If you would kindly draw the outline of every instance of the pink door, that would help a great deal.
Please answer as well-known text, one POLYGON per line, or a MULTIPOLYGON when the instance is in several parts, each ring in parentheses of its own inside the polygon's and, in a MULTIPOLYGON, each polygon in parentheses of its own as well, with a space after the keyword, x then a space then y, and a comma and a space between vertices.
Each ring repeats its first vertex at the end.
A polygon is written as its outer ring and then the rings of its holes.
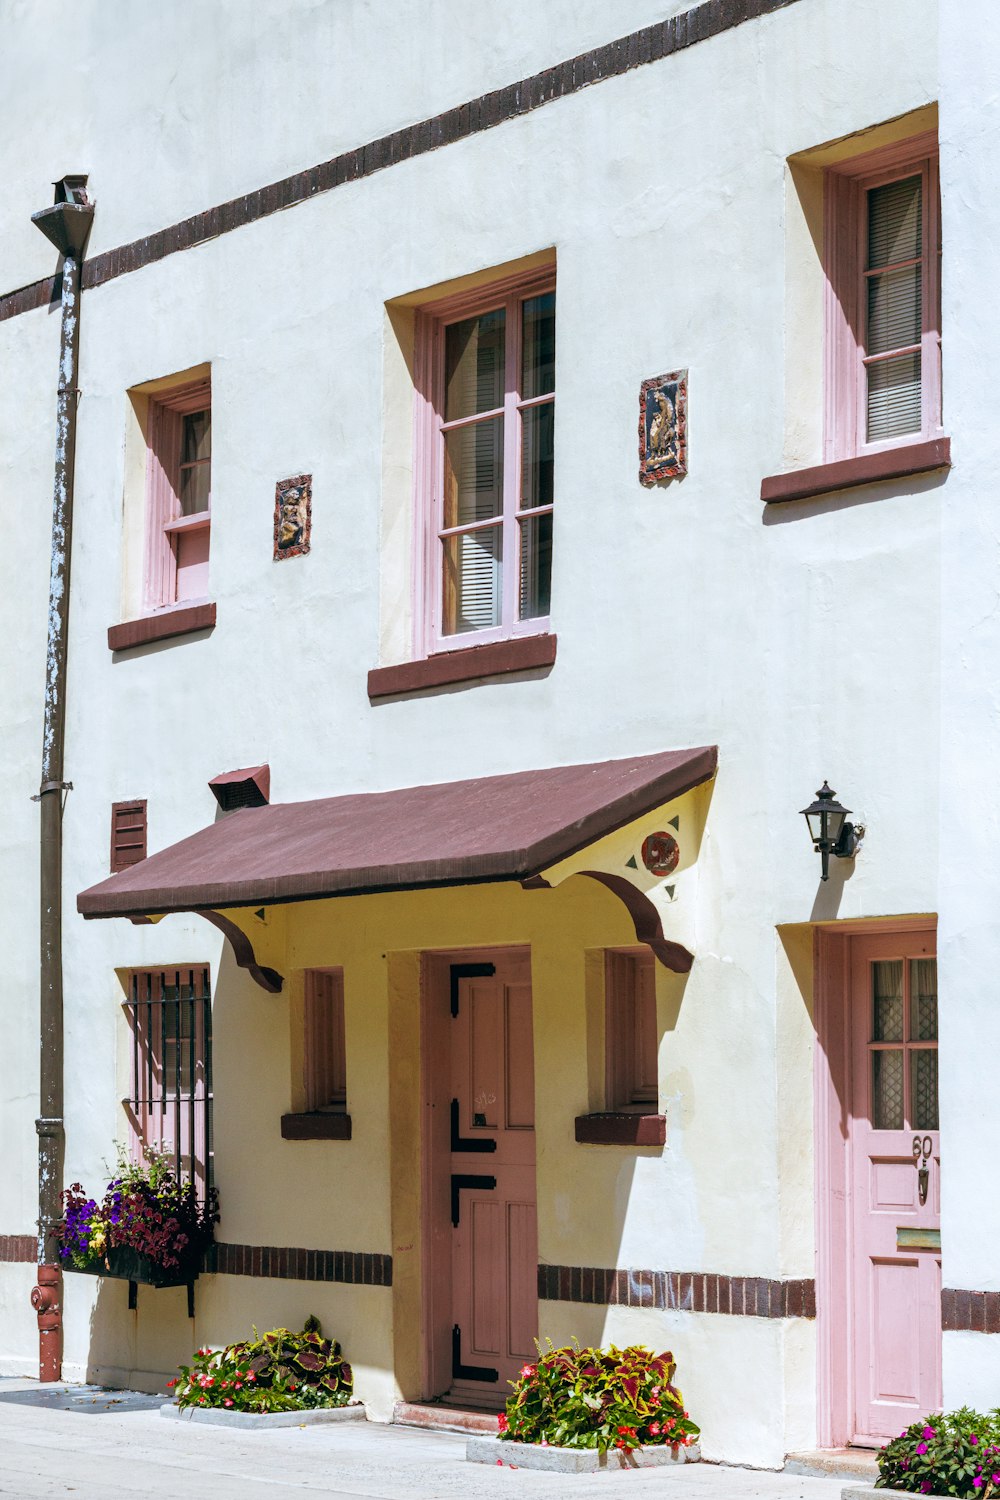
POLYGON ((851 986, 853 1017, 851 1139, 853 1194, 853 1274, 854 1442, 874 1446, 941 1405, 941 1333, 940 1170, 937 1068, 937 975, 933 932, 855 937, 851 945, 851 986))
POLYGON ((495 961, 451 966, 451 1207, 452 1231, 452 1393, 479 1404, 501 1404, 510 1392, 507 1383, 527 1360, 534 1358, 537 1329, 537 1256, 532 1009, 528 958, 498 956, 495 961))

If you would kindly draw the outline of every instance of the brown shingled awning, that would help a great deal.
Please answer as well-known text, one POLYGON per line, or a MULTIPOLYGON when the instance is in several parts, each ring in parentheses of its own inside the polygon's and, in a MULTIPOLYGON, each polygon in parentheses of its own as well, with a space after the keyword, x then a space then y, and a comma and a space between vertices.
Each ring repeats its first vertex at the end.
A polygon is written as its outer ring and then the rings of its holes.
POLYGON ((618 760, 524 772, 433 785, 249 808, 232 814, 79 894, 78 909, 86 917, 134 917, 437 886, 525 879, 714 776, 718 755, 714 746, 618 760))

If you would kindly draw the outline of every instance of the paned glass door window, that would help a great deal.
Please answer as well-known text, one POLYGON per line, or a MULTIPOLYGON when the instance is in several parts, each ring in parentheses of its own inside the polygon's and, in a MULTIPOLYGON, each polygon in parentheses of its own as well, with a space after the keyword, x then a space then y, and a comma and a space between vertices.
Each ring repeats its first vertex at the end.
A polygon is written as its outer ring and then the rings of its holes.
POLYGON ((879 1130, 935 1131, 939 1128, 937 1047, 938 1043, 937 970, 935 958, 879 960, 871 963, 872 1007, 870 1058, 872 1126, 879 1130))
POLYGON ((534 285, 479 299, 479 307, 463 308, 461 316, 441 316, 428 325, 434 340, 432 469, 427 568, 427 641, 430 648, 449 649, 547 630, 550 607, 554 491, 555 289, 537 278, 534 285))
POLYGON ((202 1198, 212 1184, 212 1040, 210 980, 208 967, 188 967, 134 972, 130 975, 125 1009, 130 1031, 131 1055, 130 1097, 125 1101, 130 1123, 132 1157, 138 1161, 147 1147, 172 1156, 177 1175, 195 1183, 202 1198))

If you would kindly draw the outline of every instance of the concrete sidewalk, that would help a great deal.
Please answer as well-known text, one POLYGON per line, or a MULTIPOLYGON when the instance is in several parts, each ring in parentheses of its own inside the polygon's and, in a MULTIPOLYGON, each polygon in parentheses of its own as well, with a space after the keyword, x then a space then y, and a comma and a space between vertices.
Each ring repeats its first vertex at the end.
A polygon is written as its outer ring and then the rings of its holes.
POLYGON ((626 1494, 662 1500, 839 1500, 844 1481, 697 1464, 675 1471, 649 1470, 582 1476, 567 1476, 466 1463, 464 1436, 361 1423, 249 1433, 165 1421, 158 1413, 162 1398, 76 1387, 40 1387, 32 1381, 0 1378, 0 1495, 25 1500, 72 1495, 75 1500, 187 1500, 304 1500, 500 1500, 504 1497, 604 1497, 615 1500, 626 1494))

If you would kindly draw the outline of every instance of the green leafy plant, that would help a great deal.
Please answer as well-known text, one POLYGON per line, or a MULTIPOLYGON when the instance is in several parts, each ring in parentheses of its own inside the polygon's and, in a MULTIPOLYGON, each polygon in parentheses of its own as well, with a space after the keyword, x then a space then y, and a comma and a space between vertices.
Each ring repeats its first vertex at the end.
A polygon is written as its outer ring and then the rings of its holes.
POLYGON ((524 1365, 499 1422, 501 1437, 526 1443, 606 1450, 613 1448, 629 1450, 650 1444, 688 1446, 697 1439, 700 1429, 689 1417, 680 1392, 672 1383, 676 1365, 671 1353, 656 1355, 642 1346, 600 1349, 572 1347, 554 1348, 551 1343, 543 1354, 540 1345, 537 1363, 524 1365))
POLYGON ((180 1406, 220 1407, 237 1411, 264 1413, 342 1406, 349 1402, 354 1387, 351 1366, 343 1359, 339 1344, 323 1337, 319 1320, 311 1316, 299 1334, 282 1328, 259 1335, 254 1327, 254 1339, 230 1345, 220 1350, 198 1349, 191 1366, 180 1366, 180 1377, 169 1382, 180 1406))
POLYGON ((1000 1409, 986 1416, 964 1406, 953 1412, 932 1414, 913 1424, 883 1447, 878 1456, 879 1476, 876 1487, 934 1495, 960 1497, 964 1500, 985 1500, 1000 1494, 1000 1409))

